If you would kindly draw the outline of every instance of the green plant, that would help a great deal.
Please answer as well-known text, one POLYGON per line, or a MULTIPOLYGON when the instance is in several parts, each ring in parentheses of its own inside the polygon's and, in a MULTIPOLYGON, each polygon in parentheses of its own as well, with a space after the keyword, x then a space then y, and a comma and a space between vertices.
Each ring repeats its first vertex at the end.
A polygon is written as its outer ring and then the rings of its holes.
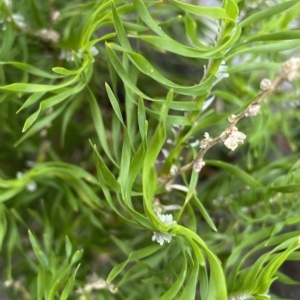
POLYGON ((140 299, 147 295, 149 299, 251 300, 274 299, 270 287, 275 280, 290 284, 299 284, 279 269, 286 260, 299 260, 299 204, 297 200, 300 189, 299 157, 299 122, 298 100, 300 58, 295 57, 299 49, 299 1, 249 1, 223 0, 210 7, 187 1, 102 0, 82 1, 0 1, 1 12, 0 87, 1 150, 0 159, 0 235, 1 259, 4 265, 3 288, 14 299, 140 299))

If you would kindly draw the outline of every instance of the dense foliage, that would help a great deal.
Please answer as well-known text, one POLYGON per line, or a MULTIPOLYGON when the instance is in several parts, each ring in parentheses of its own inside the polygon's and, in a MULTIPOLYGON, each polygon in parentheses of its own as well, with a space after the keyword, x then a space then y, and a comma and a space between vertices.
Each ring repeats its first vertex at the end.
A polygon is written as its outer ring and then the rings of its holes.
POLYGON ((299 134, 300 130, 299 88, 300 0, 247 1, 237 0, 209 1, 210 7, 200 1, 162 0, 158 1, 126 0, 65 1, 17 0, 0 0, 1 41, 0 56, 0 119, 1 123, 0 182, 0 232, 2 292, 12 299, 145 299, 159 299, 244 300, 282 299, 271 293, 270 288, 275 280, 290 284, 298 283, 278 269, 287 260, 300 260, 299 194, 300 190, 299 134))

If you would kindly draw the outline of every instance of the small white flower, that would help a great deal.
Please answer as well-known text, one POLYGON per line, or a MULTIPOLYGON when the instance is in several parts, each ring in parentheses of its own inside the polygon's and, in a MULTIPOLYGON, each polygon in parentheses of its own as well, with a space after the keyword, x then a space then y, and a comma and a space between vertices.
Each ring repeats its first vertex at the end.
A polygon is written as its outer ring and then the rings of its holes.
MULTIPOLYGON (((75 53, 70 51, 61 50, 59 57, 59 59, 68 61, 69 62, 74 61, 74 57, 73 53, 75 53)), ((94 46, 89 49, 89 52, 92 56, 96 56, 98 53, 99 52, 96 47, 95 48, 94 46)), ((76 54, 80 59, 83 59, 84 55, 84 53, 82 49, 79 49, 76 54)))
MULTIPOLYGON (((26 188, 29 192, 33 192, 37 189, 37 185, 35 181, 31 180, 27 183, 26 188)), ((24 177, 24 173, 19 171, 18 171, 16 175, 17 179, 20 179, 24 177)))
POLYGON ((194 147, 198 146, 199 142, 199 140, 195 140, 195 141, 190 143, 191 148, 192 147, 194 147))
POLYGON ((201 111, 205 111, 213 102, 215 98, 214 94, 213 96, 209 97, 211 98, 206 99, 202 106, 202 107, 201 111))
MULTIPOLYGON (((161 245, 163 245, 165 241, 169 243, 172 239, 173 236, 175 236, 175 234, 164 233, 160 232, 153 232, 152 241, 156 241, 161 245)), ((171 226, 176 224, 177 222, 173 220, 173 216, 170 214, 166 214, 166 215, 158 213, 158 216, 161 221, 165 224, 171 226)))
POLYGON ((170 225, 175 225, 177 222, 173 220, 173 215, 169 214, 160 214, 158 215, 159 219, 165 224, 168 225, 172 226, 170 225))
POLYGON ((205 149, 207 146, 212 140, 212 139, 206 131, 204 135, 205 139, 202 140, 200 144, 200 148, 205 149))
POLYGON ((252 116, 256 116, 258 113, 260 109, 260 105, 256 104, 251 104, 253 105, 250 105, 248 109, 245 113, 246 118, 247 117, 252 116))
POLYGON ((51 21, 54 23, 58 21, 60 17, 60 12, 58 11, 53 11, 51 14, 51 21))
MULTIPOLYGON (((245 293, 241 293, 232 295, 229 296, 229 300, 252 300, 256 298, 250 293, 246 292, 243 292, 245 293)), ((256 296, 260 296, 267 297, 269 300, 270 298, 270 296, 266 293, 264 294, 260 294, 256 296)))
POLYGON ((62 49, 59 55, 59 58, 60 60, 64 60, 70 62, 70 61, 74 61, 74 57, 71 52, 63 50, 62 49))
POLYGON ((166 240, 169 244, 172 238, 172 235, 158 232, 153 232, 152 241, 156 241, 162 246, 166 240))
POLYGON ((12 4, 11 0, 4 0, 3 2, 9 10, 10 9, 12 8, 12 4))
POLYGON ((29 192, 33 192, 37 189, 37 185, 36 182, 31 180, 31 182, 30 180, 26 186, 26 188, 29 192))
POLYGON ((99 52, 97 48, 93 46, 94 47, 91 47, 89 51, 92 56, 96 56, 99 52))
POLYGON ((5 281, 4 281, 3 285, 5 285, 3 286, 7 288, 12 286, 14 282, 13 279, 9 279, 5 281))
POLYGON ((23 16, 19 14, 13 14, 12 17, 13 21, 17 24, 17 26, 23 29, 24 29, 28 26, 27 25, 23 16))
POLYGON ((169 151, 168 150, 163 148, 161 151, 162 155, 166 158, 169 156, 169 151))
POLYGON ((224 145, 229 149, 233 151, 237 148, 238 144, 243 144, 246 137, 245 133, 239 132, 237 127, 233 127, 231 132, 228 136, 228 132, 226 132, 226 131, 221 134, 221 138, 224 142, 224 145))
POLYGON ((178 171, 178 167, 176 165, 172 165, 170 170, 170 174, 171 176, 175 176, 176 175, 178 171))
POLYGON ((216 75, 217 77, 217 82, 220 82, 222 79, 227 78, 229 77, 229 73, 226 72, 228 68, 225 61, 223 60, 220 65, 218 69, 218 71, 216 75))
POLYGON ((25 163, 26 167, 31 168, 35 166, 36 164, 36 162, 35 161, 27 160, 29 161, 25 161, 25 163))

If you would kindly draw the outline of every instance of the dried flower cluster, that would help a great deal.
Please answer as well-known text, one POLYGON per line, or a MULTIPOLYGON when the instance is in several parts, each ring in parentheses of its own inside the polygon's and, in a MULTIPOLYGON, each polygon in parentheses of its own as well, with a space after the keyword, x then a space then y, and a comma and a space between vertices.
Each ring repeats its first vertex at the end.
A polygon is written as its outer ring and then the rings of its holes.
POLYGON ((271 89, 273 85, 271 80, 267 78, 263 78, 265 79, 261 80, 260 85, 261 90, 266 91, 271 89))
POLYGON ((110 283, 103 279, 98 277, 97 274, 94 273, 94 274, 90 276, 87 279, 87 283, 83 286, 85 287, 77 289, 76 293, 82 295, 83 295, 90 292, 94 290, 97 290, 108 289, 111 293, 115 294, 117 292, 117 288, 111 283, 110 283))
POLYGON ((205 164, 205 163, 201 158, 200 160, 196 160, 193 164, 193 171, 197 173, 199 173, 205 164))
POLYGON ((289 81, 293 81, 299 78, 300 78, 300 74, 299 74, 298 70, 300 67, 300 58, 291 58, 283 64, 282 71, 284 77, 288 78, 289 81))
POLYGON ((200 148, 205 149, 212 140, 212 139, 206 131, 204 135, 205 139, 203 139, 200 143, 200 148))
POLYGON ((52 29, 48 29, 44 28, 36 32, 36 36, 38 37, 45 42, 53 43, 54 44, 58 43, 58 42, 60 38, 60 34, 56 31, 52 29))
POLYGON ((258 113, 260 109, 260 105, 258 104, 251 104, 248 108, 245 113, 245 117, 247 117, 256 116, 258 113))
POLYGON ((233 151, 236 149, 239 144, 243 144, 246 137, 246 135, 238 130, 238 128, 234 126, 230 131, 228 130, 224 131, 221 135, 221 138, 227 148, 233 151))

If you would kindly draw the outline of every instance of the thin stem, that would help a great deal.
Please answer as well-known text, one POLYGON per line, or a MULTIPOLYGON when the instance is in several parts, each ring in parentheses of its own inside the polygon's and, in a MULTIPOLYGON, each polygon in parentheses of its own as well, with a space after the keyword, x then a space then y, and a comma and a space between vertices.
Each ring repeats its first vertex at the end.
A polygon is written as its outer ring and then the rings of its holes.
POLYGON ((280 75, 277 76, 268 89, 264 90, 252 101, 248 107, 237 115, 232 115, 232 118, 229 123, 226 129, 219 136, 208 141, 205 147, 201 149, 195 159, 191 162, 185 165, 178 168, 176 172, 165 177, 161 178, 161 182, 167 183, 172 180, 178 175, 189 170, 193 169, 196 163, 200 167, 198 171, 199 173, 203 165, 204 165, 203 160, 205 153, 216 144, 224 140, 230 135, 238 121, 247 115, 251 106, 257 105, 273 92, 284 79, 284 75, 281 71, 280 75))

